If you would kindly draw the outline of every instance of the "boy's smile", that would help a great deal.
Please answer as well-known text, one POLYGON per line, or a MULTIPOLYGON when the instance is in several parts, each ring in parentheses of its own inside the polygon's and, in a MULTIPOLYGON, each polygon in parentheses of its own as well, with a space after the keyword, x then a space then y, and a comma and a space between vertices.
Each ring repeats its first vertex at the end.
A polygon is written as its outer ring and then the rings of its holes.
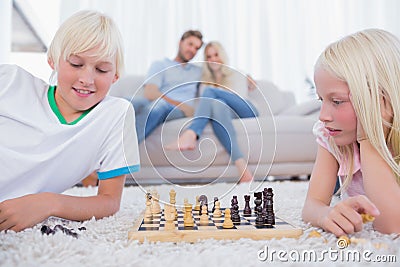
POLYGON ((97 49, 91 49, 85 52, 77 54, 73 54, 66 59, 60 58, 58 66, 58 83, 55 95, 57 105, 61 113, 67 122, 75 120, 85 111, 91 108, 100 102, 108 93, 110 86, 119 78, 116 74, 116 67, 114 58, 110 59, 100 59, 97 55, 99 54, 97 49))

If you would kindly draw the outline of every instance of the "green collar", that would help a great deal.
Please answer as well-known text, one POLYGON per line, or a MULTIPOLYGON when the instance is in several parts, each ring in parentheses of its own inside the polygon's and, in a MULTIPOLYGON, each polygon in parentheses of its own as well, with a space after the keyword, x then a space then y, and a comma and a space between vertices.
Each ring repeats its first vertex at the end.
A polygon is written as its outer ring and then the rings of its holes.
POLYGON ((55 114, 59 120, 61 124, 68 125, 74 125, 77 123, 89 113, 93 108, 93 107, 83 112, 77 119, 73 121, 68 123, 63 116, 60 111, 57 105, 55 98, 55 94, 56 86, 50 86, 48 92, 48 99, 50 106, 52 110, 55 114))

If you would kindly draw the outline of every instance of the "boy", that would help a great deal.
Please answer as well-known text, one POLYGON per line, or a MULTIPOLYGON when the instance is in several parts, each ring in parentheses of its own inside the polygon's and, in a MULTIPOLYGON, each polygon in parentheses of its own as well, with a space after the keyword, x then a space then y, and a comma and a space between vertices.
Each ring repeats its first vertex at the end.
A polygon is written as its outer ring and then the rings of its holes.
POLYGON ((51 43, 48 53, 48 63, 57 75, 57 86, 50 86, 16 66, 0 65, 0 168, 2 172, 0 179, 0 231, 5 230, 20 231, 41 222, 50 216, 54 216, 71 220, 84 220, 109 216, 118 211, 126 174, 139 169, 139 161, 133 109, 128 101, 107 96, 110 86, 118 80, 123 64, 122 46, 119 31, 111 19, 99 13, 91 11, 82 11, 74 15, 62 24, 51 43), (87 197, 76 197, 59 194, 93 172, 98 171, 99 180, 98 195, 87 197))

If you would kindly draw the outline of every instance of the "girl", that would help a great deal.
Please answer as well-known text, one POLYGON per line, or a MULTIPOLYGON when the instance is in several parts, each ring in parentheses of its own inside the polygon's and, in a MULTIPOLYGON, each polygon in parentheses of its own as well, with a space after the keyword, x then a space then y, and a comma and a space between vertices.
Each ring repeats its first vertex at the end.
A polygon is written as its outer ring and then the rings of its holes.
POLYGON ((383 30, 369 29, 348 36, 330 45, 320 56, 316 63, 314 77, 318 95, 322 103, 319 120, 314 127, 314 132, 317 137, 318 147, 317 158, 312 173, 308 192, 302 214, 304 220, 338 236, 356 232, 362 229, 361 213, 367 213, 376 217, 373 224, 375 229, 384 233, 400 233, 400 210, 397 205, 400 201, 400 170, 399 166, 400 154, 400 134, 399 130, 400 118, 400 42, 395 36, 383 30), (341 181, 342 200, 331 208, 330 204, 332 194, 338 175, 341 181))

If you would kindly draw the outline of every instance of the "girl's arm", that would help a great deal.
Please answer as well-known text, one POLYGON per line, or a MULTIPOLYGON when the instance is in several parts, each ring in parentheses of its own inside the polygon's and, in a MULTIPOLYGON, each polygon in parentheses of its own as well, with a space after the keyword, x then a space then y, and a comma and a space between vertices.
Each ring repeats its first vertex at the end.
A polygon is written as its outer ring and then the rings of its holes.
POLYGON ((368 198, 376 205, 380 212, 380 215, 374 220, 374 228, 379 231, 385 233, 400 233, 400 210, 398 206, 400 202, 400 187, 396 180, 394 173, 384 160, 373 147, 367 139, 360 142, 360 152, 361 166, 363 177, 364 189, 368 198))
POLYGON ((41 193, 28 195, 21 197, 4 201, 0 203, 0 231, 4 230, 8 230, 20 231, 26 228, 31 227, 41 222, 51 216, 54 216, 70 220, 82 221, 90 219, 94 216, 97 219, 112 215, 119 210, 122 192, 126 176, 124 175, 109 179, 99 181, 98 193, 96 196, 82 197, 70 196, 61 194, 49 193, 41 193))
POLYGON ((310 223, 314 226, 321 227, 326 231, 331 232, 337 236, 353 233, 362 230, 362 218, 360 213, 363 212, 376 216, 380 213, 367 197, 361 195, 345 199, 338 203, 333 207, 330 206, 331 198, 336 183, 338 168, 338 163, 331 153, 319 145, 318 148, 317 157, 311 177, 309 188, 302 214, 303 220, 310 223))
POLYGON ((321 220, 330 210, 330 203, 337 179, 338 165, 336 160, 329 151, 328 151, 320 145, 318 145, 317 156, 312 172, 307 195, 306 198, 302 213, 303 220, 310 223, 315 226, 322 227, 321 220))

